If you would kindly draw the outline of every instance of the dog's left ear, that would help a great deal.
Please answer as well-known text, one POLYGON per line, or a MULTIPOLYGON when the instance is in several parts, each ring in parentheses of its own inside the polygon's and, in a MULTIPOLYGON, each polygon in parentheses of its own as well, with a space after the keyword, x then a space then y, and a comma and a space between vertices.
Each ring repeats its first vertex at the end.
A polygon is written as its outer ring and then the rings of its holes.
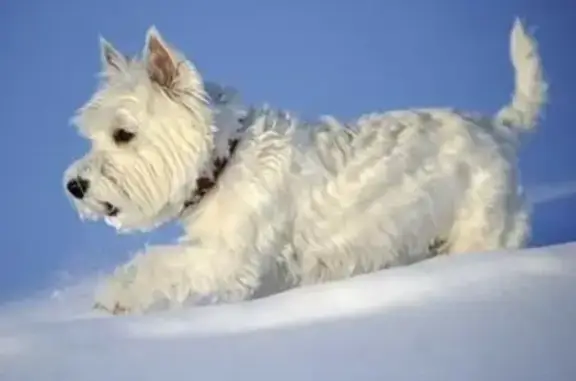
POLYGON ((99 39, 100 51, 102 70, 103 75, 109 77, 126 70, 127 60, 125 56, 114 48, 112 44, 107 41, 104 37, 100 36, 99 39))
POLYGON ((178 74, 178 66, 174 56, 171 52, 171 50, 164 41, 156 28, 153 26, 147 31, 146 38, 144 56, 146 64, 146 67, 150 80, 160 85, 165 88, 171 88, 177 80, 178 74))

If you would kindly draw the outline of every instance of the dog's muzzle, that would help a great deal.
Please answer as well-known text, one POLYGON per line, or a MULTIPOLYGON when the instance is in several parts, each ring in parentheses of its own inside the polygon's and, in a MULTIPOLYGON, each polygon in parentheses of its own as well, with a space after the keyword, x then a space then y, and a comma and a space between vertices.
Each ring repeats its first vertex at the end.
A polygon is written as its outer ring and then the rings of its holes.
MULTIPOLYGON (((75 199, 80 200, 84 199, 89 189, 90 185, 89 180, 83 178, 78 176, 78 177, 73 178, 67 182, 66 187, 67 190, 75 199)), ((103 212, 106 216, 110 217, 114 217, 118 215, 120 211, 118 207, 115 206, 109 202, 105 201, 99 203, 103 206, 103 212)))

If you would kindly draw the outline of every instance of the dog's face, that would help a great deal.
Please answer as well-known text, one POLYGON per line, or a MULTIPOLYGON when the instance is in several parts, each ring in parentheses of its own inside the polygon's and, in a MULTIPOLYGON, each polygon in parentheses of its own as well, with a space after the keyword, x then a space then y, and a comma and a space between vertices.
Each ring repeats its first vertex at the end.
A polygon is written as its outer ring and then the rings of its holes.
POLYGON ((157 31, 153 27, 147 33, 142 58, 127 59, 107 42, 101 39, 102 78, 99 88, 92 97, 78 112, 73 121, 82 136, 91 141, 90 151, 66 170, 64 177, 64 185, 81 217, 104 220, 122 231, 151 228, 175 216, 194 187, 195 180, 206 166, 213 147, 211 115, 202 81, 192 64, 165 43, 157 31))

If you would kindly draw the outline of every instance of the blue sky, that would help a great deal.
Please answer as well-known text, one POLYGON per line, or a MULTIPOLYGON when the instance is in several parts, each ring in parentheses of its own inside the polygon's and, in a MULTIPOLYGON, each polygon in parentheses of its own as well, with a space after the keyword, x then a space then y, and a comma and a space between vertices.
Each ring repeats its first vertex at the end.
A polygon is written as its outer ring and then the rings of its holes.
MULTIPOLYGON (((239 87, 247 101, 285 107, 307 116, 329 113, 348 119, 365 112, 419 106, 452 106, 493 113, 507 100, 512 90, 512 73, 508 58, 508 34, 516 14, 526 18, 537 30, 547 76, 551 84, 551 101, 540 129, 525 146, 520 163, 527 186, 541 186, 576 180, 576 153, 573 147, 576 140, 576 58, 571 37, 576 35, 576 14, 568 1, 518 0, 418 0, 364 0, 314 1, 228 0, 162 1, 134 0, 62 1, 18 0, 0 4, 0 72, 4 75, 0 103, 0 171, 3 179, 0 201, 0 301, 34 291, 58 278, 66 269, 73 275, 114 264, 146 242, 153 242, 173 236, 175 229, 147 235, 119 236, 105 225, 80 222, 64 196, 61 183, 63 169, 88 148, 68 122, 74 110, 84 102, 96 85, 95 75, 99 68, 98 35, 103 35, 118 48, 130 54, 141 51, 145 30, 154 23, 165 37, 194 61, 205 78, 239 87)), ((536 214, 536 227, 550 233, 538 243, 551 243, 576 239, 576 227, 571 227, 576 206, 573 200, 536 214)))

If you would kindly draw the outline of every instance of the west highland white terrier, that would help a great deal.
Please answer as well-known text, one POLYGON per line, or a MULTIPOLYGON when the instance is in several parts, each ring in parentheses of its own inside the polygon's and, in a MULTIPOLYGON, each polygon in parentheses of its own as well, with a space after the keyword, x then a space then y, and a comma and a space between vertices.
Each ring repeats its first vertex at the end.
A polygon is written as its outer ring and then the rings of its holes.
POLYGON ((148 248, 117 269, 96 293, 96 306, 115 314, 138 313, 213 298, 224 301, 246 300, 297 286, 336 280, 428 258, 434 250, 447 254, 523 247, 529 238, 529 214, 519 182, 517 163, 521 135, 534 129, 546 99, 546 88, 536 42, 519 20, 515 21, 510 38, 510 54, 515 73, 515 90, 511 101, 494 116, 482 116, 445 108, 412 109, 370 114, 346 124, 328 116, 309 124, 285 112, 265 107, 245 109, 232 90, 205 84, 192 63, 163 39, 154 27, 147 31, 142 57, 128 58, 101 39, 102 75, 99 88, 73 119, 81 134, 92 143, 90 151, 66 170, 63 183, 80 216, 104 220, 121 231, 152 229, 168 221, 180 219, 186 235, 175 244, 148 248))

